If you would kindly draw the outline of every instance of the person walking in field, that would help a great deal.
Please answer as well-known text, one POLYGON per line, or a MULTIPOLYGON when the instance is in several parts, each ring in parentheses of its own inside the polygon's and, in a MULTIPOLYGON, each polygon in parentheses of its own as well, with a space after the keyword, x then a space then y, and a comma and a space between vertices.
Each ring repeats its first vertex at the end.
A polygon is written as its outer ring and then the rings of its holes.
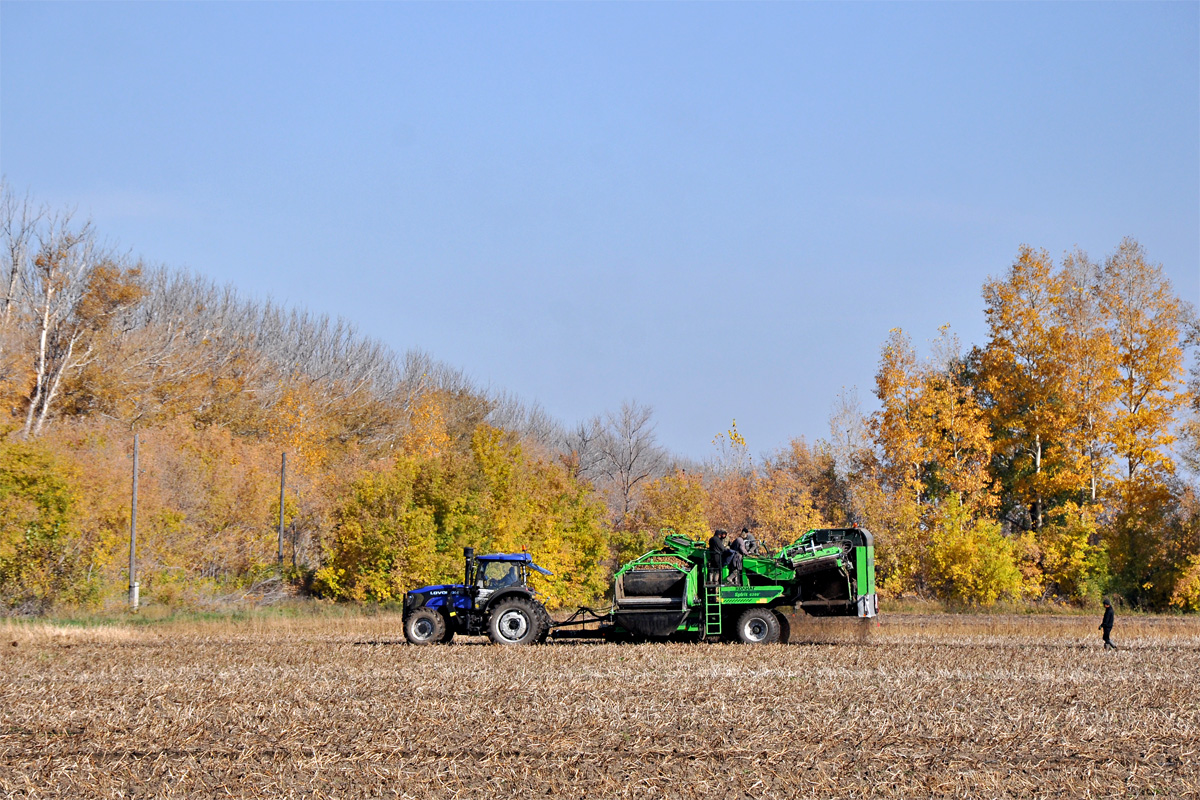
POLYGON ((1102 621, 1099 627, 1103 632, 1104 650, 1112 649, 1117 649, 1110 639, 1111 630, 1114 624, 1114 611, 1109 600, 1105 598, 1103 605, 1105 609, 1102 621))

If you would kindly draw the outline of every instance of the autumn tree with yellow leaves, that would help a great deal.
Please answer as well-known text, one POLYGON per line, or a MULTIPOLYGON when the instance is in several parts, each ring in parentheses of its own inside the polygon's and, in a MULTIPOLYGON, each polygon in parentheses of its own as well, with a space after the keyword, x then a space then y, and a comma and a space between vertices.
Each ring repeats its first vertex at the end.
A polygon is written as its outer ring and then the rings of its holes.
POLYGON ((1108 538, 1113 569, 1122 590, 1135 602, 1160 603, 1170 594, 1170 575, 1179 568, 1172 556, 1171 521, 1177 503, 1172 485, 1176 465, 1170 448, 1176 440, 1176 426, 1190 399, 1184 383, 1184 342, 1191 309, 1174 294, 1160 266, 1148 262, 1140 245, 1127 238, 1105 262, 1100 274, 1101 301, 1110 319, 1109 329, 1117 373, 1114 408, 1110 424, 1110 439, 1116 462, 1111 502, 1117 518, 1108 538))
MULTIPOLYGON (((961 548, 959 540, 934 537, 936 531, 971 529, 996 506, 990 469, 992 445, 984 415, 970 383, 954 335, 944 326, 933 346, 938 358, 921 363, 907 336, 898 329, 893 330, 883 348, 876 380, 876 393, 882 407, 872 417, 871 426, 878 456, 874 479, 859 487, 860 505, 868 524, 877 533, 880 585, 893 594, 936 592, 948 585, 937 577, 969 553, 990 562, 1012 557, 1008 552, 975 552, 995 544, 994 538, 981 537, 969 551, 961 548), (954 557, 942 551, 951 547, 954 557)), ((990 590, 976 598, 957 581, 956 599, 988 601, 990 590)))
MULTIPOLYGON (((1190 580, 1200 544, 1176 471, 1172 448, 1186 409, 1196 402, 1183 383, 1187 335, 1196 325, 1192 309, 1175 295, 1159 267, 1148 262, 1140 245, 1128 239, 1100 266, 1081 252, 1070 253, 1057 266, 1046 252, 1023 246, 1008 271, 983 286, 989 340, 962 359, 938 357, 921 363, 906 335, 894 330, 884 344, 875 388, 881 407, 870 420, 876 452, 853 476, 857 513, 878 532, 881 584, 887 591, 929 593, 962 601, 989 603, 1002 596, 1055 597, 1080 601, 1114 588, 1136 604, 1158 606, 1187 595, 1169 592, 1190 580), (1020 580, 996 579, 987 587, 966 578, 983 571, 1020 580)), ((945 330, 932 349, 945 352, 945 330)))
POLYGON ((756 527, 756 537, 773 551, 794 542, 809 529, 846 526, 848 501, 845 484, 837 475, 833 457, 825 445, 810 446, 804 439, 794 439, 787 447, 764 459, 751 491, 756 527))
POLYGON ((462 548, 469 545, 485 552, 532 552, 539 564, 555 574, 535 579, 551 607, 589 602, 604 592, 606 542, 603 525, 603 506, 586 486, 574 480, 563 465, 531 457, 509 433, 482 424, 472 438, 470 452, 447 451, 436 454, 401 454, 386 468, 370 471, 352 485, 349 495, 338 510, 323 565, 315 574, 315 588, 319 593, 336 598, 363 601, 398 600, 407 588, 460 579, 462 548))
POLYGON ((989 280, 984 286, 985 312, 990 338, 979 355, 978 385, 990 402, 986 405, 997 459, 996 468, 1011 502, 1029 515, 1033 529, 1040 529, 1044 523, 1047 502, 1073 481, 1068 469, 1073 465, 1066 455, 1061 434, 1067 427, 1068 405, 1062 400, 1065 387, 1064 333, 1054 313, 1055 301, 1062 292, 1062 276, 1056 272, 1048 253, 1025 246, 1004 278, 989 280))

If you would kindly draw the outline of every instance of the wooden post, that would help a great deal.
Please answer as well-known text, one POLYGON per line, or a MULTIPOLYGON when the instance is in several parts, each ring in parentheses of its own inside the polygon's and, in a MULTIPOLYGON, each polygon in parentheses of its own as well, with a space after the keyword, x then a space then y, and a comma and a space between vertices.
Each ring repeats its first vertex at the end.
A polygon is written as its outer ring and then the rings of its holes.
POLYGON ((139 586, 136 573, 136 545, 137 535, 136 530, 139 462, 138 458, 139 442, 139 435, 135 433, 133 448, 133 463, 131 509, 130 548, 129 553, 129 602, 131 611, 137 612, 139 605, 139 586))
POLYGON ((285 500, 286 472, 287 460, 286 451, 281 457, 280 492, 278 525, 278 540, 277 559, 279 568, 282 573, 283 569, 284 549, 284 534, 285 500))

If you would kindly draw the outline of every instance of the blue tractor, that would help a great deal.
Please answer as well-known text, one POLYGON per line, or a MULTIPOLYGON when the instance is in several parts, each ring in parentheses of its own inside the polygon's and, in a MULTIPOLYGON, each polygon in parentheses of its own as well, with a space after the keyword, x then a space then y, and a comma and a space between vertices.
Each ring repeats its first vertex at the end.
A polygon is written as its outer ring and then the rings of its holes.
POLYGON ((463 584, 448 584, 428 586, 407 591, 404 603, 404 631, 406 640, 413 645, 449 643, 456 633, 464 635, 487 635, 495 644, 524 645, 544 642, 549 633, 552 621, 543 604, 537 598, 537 592, 528 585, 530 570, 546 575, 553 574, 534 563, 529 553, 475 555, 473 548, 464 548, 465 580, 463 584))

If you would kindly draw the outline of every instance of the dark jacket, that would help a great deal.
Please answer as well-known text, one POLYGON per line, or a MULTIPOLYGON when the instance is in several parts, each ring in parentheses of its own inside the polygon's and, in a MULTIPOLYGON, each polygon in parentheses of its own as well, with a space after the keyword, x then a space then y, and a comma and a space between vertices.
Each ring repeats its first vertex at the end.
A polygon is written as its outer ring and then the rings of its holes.
POLYGON ((720 554, 722 554, 729 549, 727 544, 724 539, 715 534, 708 540, 708 546, 710 551, 720 554))
POLYGON ((1108 606, 1105 610, 1102 622, 1100 628, 1107 631, 1111 630, 1114 624, 1114 612, 1112 607, 1108 606))

